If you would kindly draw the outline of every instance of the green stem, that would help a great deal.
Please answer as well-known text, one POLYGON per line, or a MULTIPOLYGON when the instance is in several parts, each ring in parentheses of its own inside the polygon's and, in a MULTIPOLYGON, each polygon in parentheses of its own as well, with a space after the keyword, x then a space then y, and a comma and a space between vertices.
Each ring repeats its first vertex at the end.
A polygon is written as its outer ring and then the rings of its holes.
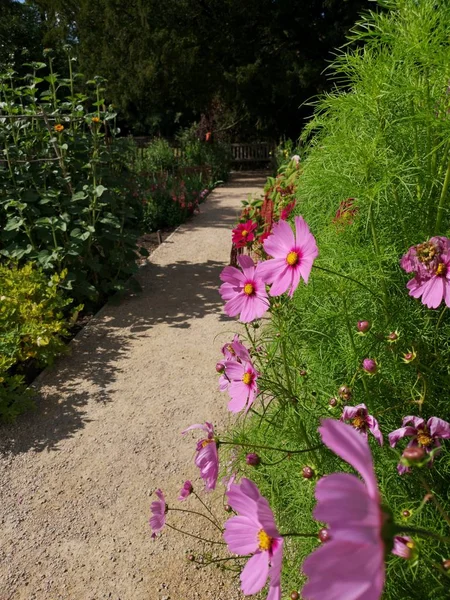
POLYGON ((166 522, 166 526, 182 534, 202 541, 208 543, 213 544, 226 545, 226 543, 224 542, 214 541, 206 539, 203 538, 194 534, 187 532, 167 523, 166 522))
POLYGON ((431 496, 431 499, 434 503, 438 511, 444 520, 450 525, 450 516, 447 514, 442 506, 435 496, 431 488, 426 480, 423 476, 420 476, 420 481, 426 490, 429 495, 431 496))
POLYGON ((299 450, 291 450, 283 448, 280 448, 263 445, 257 445, 250 443, 246 443, 223 441, 221 440, 216 443, 219 445, 228 445, 239 446, 245 448, 259 449, 272 450, 282 452, 289 454, 300 454, 310 452, 322 448, 324 444, 317 445, 310 448, 299 450))
POLYGON ((450 161, 449 161, 444 182, 439 201, 437 212, 435 227, 435 234, 439 234, 444 211, 444 204, 447 194, 450 183, 450 161))
POLYGON ((195 491, 194 489, 193 492, 192 492, 197 499, 203 506, 208 512, 211 516, 219 529, 222 531, 222 529, 217 521, 215 516, 209 508, 205 503, 198 495, 195 491))
POLYGON ((170 506, 167 510, 172 511, 195 514, 196 515, 201 516, 211 522, 215 527, 219 529, 219 531, 223 532, 223 529, 214 521, 211 518, 204 514, 197 511, 186 509, 170 508, 170 506))
POLYGON ((288 533, 282 533, 280 534, 283 538, 288 537, 292 537, 311 538, 317 538, 319 534, 315 533, 302 533, 290 532, 288 533))
POLYGON ((444 537, 440 535, 422 528, 409 527, 400 525, 396 525, 394 531, 396 533, 409 533, 431 538, 446 544, 450 544, 450 537, 444 537))

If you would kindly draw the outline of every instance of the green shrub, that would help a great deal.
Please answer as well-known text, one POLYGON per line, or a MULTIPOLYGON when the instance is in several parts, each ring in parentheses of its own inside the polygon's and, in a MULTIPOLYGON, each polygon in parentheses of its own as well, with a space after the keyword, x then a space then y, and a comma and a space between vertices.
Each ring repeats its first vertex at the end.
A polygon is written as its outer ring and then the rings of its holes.
POLYGON ((105 108, 103 80, 97 77, 80 88, 81 76, 72 72, 73 59, 68 55, 69 78, 64 78, 53 72, 52 51, 46 51, 47 62, 28 64, 30 73, 19 79, 12 68, 0 75, 0 145, 3 149, 3 157, 0 163, 0 254, 8 260, 34 261, 46 271, 68 269, 65 284, 73 298, 96 305, 109 294, 123 287, 123 283, 135 269, 135 254, 140 208, 138 202, 129 192, 129 175, 120 143, 115 141, 115 114, 112 107, 105 108))
POLYGON ((29 264, 22 267, 11 265, 0 265, 0 329, 2 333, 0 337, 0 420, 12 420, 30 405, 30 394, 24 391, 24 374, 30 362, 39 367, 43 367, 53 362, 54 358, 67 349, 63 339, 68 333, 68 327, 80 308, 73 311, 71 317, 67 318, 67 307, 72 301, 64 296, 61 289, 66 273, 56 274, 49 279, 43 272, 29 264))

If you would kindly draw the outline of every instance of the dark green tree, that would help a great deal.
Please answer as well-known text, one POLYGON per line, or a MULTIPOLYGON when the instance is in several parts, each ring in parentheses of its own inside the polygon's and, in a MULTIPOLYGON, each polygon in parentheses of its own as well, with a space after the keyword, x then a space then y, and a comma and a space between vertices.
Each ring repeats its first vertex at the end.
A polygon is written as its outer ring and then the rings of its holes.
POLYGON ((310 114, 310 108, 299 108, 305 101, 330 85, 323 73, 333 49, 345 42, 345 36, 360 12, 369 6, 368 0, 234 0, 97 0, 30 0, 39 10, 46 29, 46 44, 54 46, 62 41, 75 44, 81 69, 88 77, 98 72, 109 81, 108 95, 126 119, 135 133, 161 133, 169 136, 181 125, 186 125, 211 111, 211 106, 220 103, 226 123, 238 121, 233 133, 248 137, 298 135, 304 118, 310 114))

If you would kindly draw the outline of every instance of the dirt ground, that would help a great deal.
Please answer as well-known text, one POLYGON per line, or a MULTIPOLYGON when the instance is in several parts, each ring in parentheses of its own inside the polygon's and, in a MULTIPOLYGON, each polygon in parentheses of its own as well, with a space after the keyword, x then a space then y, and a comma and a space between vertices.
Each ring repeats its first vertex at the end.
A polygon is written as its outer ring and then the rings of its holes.
MULTIPOLYGON (((182 481, 191 477, 199 490, 202 486, 193 462, 197 434, 181 436, 180 431, 191 424, 211 420, 221 429, 227 424, 226 399, 217 390, 217 378, 214 367, 222 344, 231 337, 236 325, 224 316, 218 289, 220 271, 229 259, 230 229, 238 215, 240 200, 262 190, 264 175, 246 172, 235 175, 227 185, 214 191, 201 207, 202 213, 173 233, 140 269, 138 278, 143 290, 126 298, 120 305, 109 304, 98 313, 71 343, 71 354, 40 375, 36 383, 40 395, 37 410, 22 417, 15 425, 0 428, 0 600, 233 600, 241 598, 238 582, 229 572, 195 566, 186 559, 187 553, 202 554, 202 544, 167 529, 156 541, 151 539, 148 521, 153 490, 161 486, 170 504, 175 504, 182 481)), ((192 518, 183 522, 190 532, 217 535, 200 521, 192 518)), ((206 500, 223 516, 223 488, 206 500)), ((170 516, 173 523, 180 526, 184 520, 170 516)))

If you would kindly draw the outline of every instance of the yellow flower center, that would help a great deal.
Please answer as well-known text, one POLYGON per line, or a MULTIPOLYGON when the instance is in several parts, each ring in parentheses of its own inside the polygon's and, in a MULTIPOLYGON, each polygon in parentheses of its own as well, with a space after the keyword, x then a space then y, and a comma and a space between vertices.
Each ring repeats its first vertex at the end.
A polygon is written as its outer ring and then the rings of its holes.
POLYGON ((360 416, 356 416, 352 421, 352 424, 354 428, 360 429, 364 427, 365 425, 365 420, 364 418, 360 416))
POLYGON ((244 229, 244 230, 241 231, 241 233, 242 237, 246 237, 247 236, 249 232, 248 231, 244 229))
POLYGON ((299 259, 299 256, 297 252, 293 251, 289 252, 286 258, 287 265, 294 266, 298 263, 299 259))
POLYGON ((408 548, 413 549, 415 546, 414 542, 412 541, 408 542, 407 541, 406 545, 408 548))
POLYGON ((244 293, 249 296, 253 295, 254 293, 254 287, 252 283, 248 283, 244 285, 244 293))
POLYGON ((436 269, 436 275, 441 276, 445 276, 447 272, 447 266, 443 263, 439 263, 436 269))
POLYGON ((213 439, 207 439, 203 441, 201 445, 202 445, 202 448, 206 447, 206 446, 214 441, 213 439))
POLYGON ((423 447, 427 447, 433 444, 433 439, 429 434, 429 433, 425 431, 422 431, 417 434, 417 440, 419 444, 423 447))
POLYGON ((261 529, 258 534, 259 545, 259 549, 267 551, 271 549, 272 542, 272 538, 262 529, 261 529))
POLYGON ((235 355, 235 352, 232 346, 230 344, 227 346, 227 350, 233 355, 235 355))
POLYGON ((243 384, 249 385, 252 383, 253 377, 252 373, 248 372, 247 372, 243 374, 242 381, 245 383, 243 384))

